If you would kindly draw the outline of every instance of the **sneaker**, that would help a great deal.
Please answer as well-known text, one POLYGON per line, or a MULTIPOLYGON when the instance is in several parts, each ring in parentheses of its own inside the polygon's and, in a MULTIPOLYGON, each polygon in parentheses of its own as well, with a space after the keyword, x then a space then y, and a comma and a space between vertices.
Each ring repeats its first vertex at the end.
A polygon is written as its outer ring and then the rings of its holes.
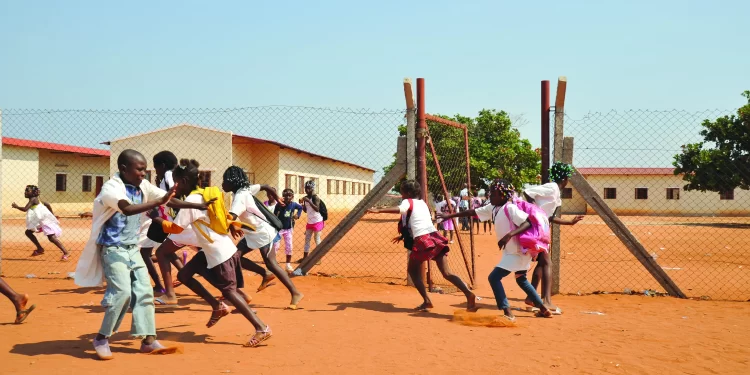
POLYGON ((286 263, 286 271, 289 272, 293 272, 294 270, 291 265, 290 263, 286 263))
POLYGON ((113 359, 109 344, 108 339, 104 338, 106 339, 100 340, 93 339, 93 344, 96 354, 100 360, 109 360, 113 359))
POLYGON ((150 344, 146 344, 142 342, 142 344, 140 348, 141 353, 151 353, 156 352, 156 351, 165 349, 165 347, 156 340, 155 340, 150 344))

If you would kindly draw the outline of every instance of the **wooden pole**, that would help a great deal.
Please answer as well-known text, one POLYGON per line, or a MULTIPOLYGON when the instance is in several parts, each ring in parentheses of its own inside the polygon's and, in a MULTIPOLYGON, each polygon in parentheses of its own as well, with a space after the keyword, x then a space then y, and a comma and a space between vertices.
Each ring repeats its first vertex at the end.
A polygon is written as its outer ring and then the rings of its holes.
MULTIPOLYGON (((570 159, 566 160, 563 156, 564 144, 563 146, 564 128, 564 106, 567 82, 566 77, 562 76, 558 78, 555 102, 554 146, 553 158, 554 162, 561 161, 568 164, 572 164, 572 152, 570 155, 570 159)), ((552 242, 550 251, 551 259, 552 294, 559 294, 560 286, 561 229, 559 224, 552 224, 551 238, 552 242)), ((554 215, 559 218, 561 214, 560 210, 554 215)))
MULTIPOLYGON (((410 78, 405 78, 403 82, 406 105, 406 119, 407 123, 406 146, 406 175, 409 180, 417 180, 416 155, 416 108, 413 95, 412 83, 410 78)), ((414 285, 408 272, 406 277, 408 286, 414 286, 414 285)), ((407 251, 407 263, 410 256, 410 251, 407 251)))
MULTIPOLYGON (((422 198, 425 203, 429 202, 428 197, 428 183, 426 163, 426 148, 427 128, 426 117, 425 94, 425 82, 424 78, 417 78, 417 129, 416 133, 417 151, 416 155, 417 161, 417 180, 422 188, 422 198)), ((426 273, 426 279, 429 290, 433 290, 433 284, 431 274, 431 266, 430 262, 424 262, 420 271, 424 276, 426 273)), ((428 204, 428 207, 432 206, 428 204)))
POLYGON ((308 274, 311 269, 342 239, 365 214, 367 209, 372 207, 385 196, 388 192, 406 173, 406 141, 405 137, 399 137, 396 161, 394 166, 363 199, 359 202, 316 248, 316 250, 306 257, 294 272, 294 276, 300 276, 308 274))
MULTIPOLYGON (((627 227, 600 197, 583 176, 578 173, 574 173, 569 180, 575 188, 584 199, 598 214, 612 231, 625 246, 654 278, 668 294, 681 298, 686 298, 686 296, 668 275, 664 271, 627 227)), ((571 138, 570 147, 565 147, 565 152, 572 156, 572 138, 566 137, 564 141, 571 138)))

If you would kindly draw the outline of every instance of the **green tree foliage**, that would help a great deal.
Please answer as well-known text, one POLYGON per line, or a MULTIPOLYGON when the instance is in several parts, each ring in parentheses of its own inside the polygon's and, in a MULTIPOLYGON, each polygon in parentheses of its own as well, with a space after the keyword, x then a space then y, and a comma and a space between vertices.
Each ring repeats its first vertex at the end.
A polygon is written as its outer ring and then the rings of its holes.
MULTIPOLYGON (((540 156, 538 150, 534 150, 528 140, 522 139, 518 130, 512 127, 511 120, 506 112, 486 109, 479 112, 478 117, 454 116, 439 116, 446 119, 467 125, 469 142, 471 183, 473 188, 486 188, 488 182, 496 178, 506 178, 519 188, 525 183, 535 183, 540 170, 540 156)), ((431 140, 438 156, 445 181, 452 194, 456 194, 466 180, 465 146, 463 130, 428 121, 431 140)), ((428 189, 434 194, 443 193, 438 173, 428 143, 427 150, 428 189)), ((398 127, 400 135, 406 135, 406 127, 402 125, 398 127)), ((385 168, 386 173, 392 168, 392 164, 385 168)))
POLYGON ((705 140, 701 142, 683 145, 681 153, 674 156, 673 166, 675 167, 674 174, 683 176, 683 180, 687 182, 683 189, 688 190, 713 191, 717 192, 733 190, 738 187, 745 190, 750 189, 750 91, 746 91, 742 94, 749 102, 737 111, 737 115, 718 117, 714 122, 707 119, 702 123, 703 130, 699 133, 705 140))

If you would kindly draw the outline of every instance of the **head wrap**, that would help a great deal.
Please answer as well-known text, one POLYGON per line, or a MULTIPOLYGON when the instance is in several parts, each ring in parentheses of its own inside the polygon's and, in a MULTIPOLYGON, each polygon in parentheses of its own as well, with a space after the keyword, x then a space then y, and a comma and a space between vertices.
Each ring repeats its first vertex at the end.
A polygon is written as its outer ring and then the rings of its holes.
POLYGON ((574 168, 570 164, 566 164, 561 162, 555 162, 552 166, 549 171, 549 175, 551 180, 556 183, 564 180, 570 177, 574 172, 574 168))
POLYGON ((40 195, 40 191, 38 187, 35 185, 27 185, 25 189, 30 192, 29 195, 31 197, 37 197, 40 195))
POLYGON ((315 189, 315 184, 314 180, 310 180, 305 183, 305 187, 306 189, 308 188, 315 189))
POLYGON ((512 198, 515 192, 515 188, 512 184, 505 180, 497 179, 490 185, 490 192, 499 192, 503 199, 508 199, 512 198))

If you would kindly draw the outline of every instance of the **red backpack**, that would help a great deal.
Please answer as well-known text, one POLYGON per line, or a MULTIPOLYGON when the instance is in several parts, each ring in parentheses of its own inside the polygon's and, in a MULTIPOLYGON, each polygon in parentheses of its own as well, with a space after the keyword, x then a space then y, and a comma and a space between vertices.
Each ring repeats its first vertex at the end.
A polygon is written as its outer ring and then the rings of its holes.
MULTIPOLYGON (((521 246, 521 252, 524 254, 530 254, 535 260, 539 253, 548 252, 550 242, 550 224, 545 212, 537 206, 519 199, 515 199, 511 202, 516 205, 520 210, 528 214, 531 227, 519 235, 518 239, 521 246)), ((508 219, 512 229, 515 229, 515 225, 509 215, 506 203, 504 210, 505 214, 508 219)))

